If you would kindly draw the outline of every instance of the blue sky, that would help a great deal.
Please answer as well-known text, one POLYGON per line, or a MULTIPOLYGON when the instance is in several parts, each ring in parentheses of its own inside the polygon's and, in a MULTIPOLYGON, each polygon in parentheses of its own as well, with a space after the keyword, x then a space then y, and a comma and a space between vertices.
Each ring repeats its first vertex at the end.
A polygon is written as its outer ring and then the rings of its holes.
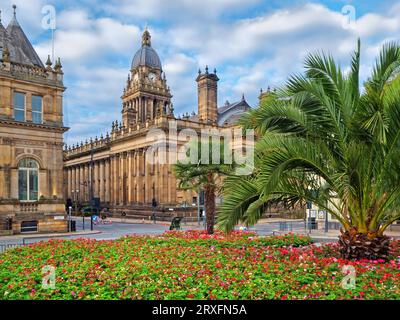
POLYGON ((134 54, 140 48, 140 39, 143 29, 147 24, 152 35, 152 44, 160 56, 172 93, 176 113, 197 111, 197 95, 195 79, 199 67, 203 69, 206 64, 217 69, 219 77, 219 105, 228 100, 232 102, 239 100, 243 92, 251 106, 257 105, 260 88, 279 86, 292 74, 302 72, 302 61, 308 52, 322 50, 330 52, 346 67, 358 36, 362 41, 362 78, 366 78, 382 43, 400 39, 400 1, 335 0, 324 1, 252 0, 140 0, 82 0, 57 1, 47 0, 0 0, 3 24, 7 25, 12 13, 11 5, 15 3, 18 7, 18 19, 43 61, 51 51, 51 32, 42 28, 42 8, 46 5, 54 5, 57 11, 56 56, 60 56, 64 67, 66 90, 64 104, 64 123, 72 129, 65 135, 66 143, 71 144, 110 130, 112 120, 120 119, 121 103, 120 99, 134 54), (354 7, 355 18, 351 24, 346 23, 346 15, 341 10, 346 6, 354 7))

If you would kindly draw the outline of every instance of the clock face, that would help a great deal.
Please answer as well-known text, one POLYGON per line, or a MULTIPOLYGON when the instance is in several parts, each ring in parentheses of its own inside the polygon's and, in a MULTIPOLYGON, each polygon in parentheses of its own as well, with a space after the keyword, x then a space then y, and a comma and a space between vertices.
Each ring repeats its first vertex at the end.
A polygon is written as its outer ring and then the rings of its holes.
POLYGON ((148 76, 150 81, 154 82, 156 79, 156 75, 153 73, 149 73, 149 75, 148 76))

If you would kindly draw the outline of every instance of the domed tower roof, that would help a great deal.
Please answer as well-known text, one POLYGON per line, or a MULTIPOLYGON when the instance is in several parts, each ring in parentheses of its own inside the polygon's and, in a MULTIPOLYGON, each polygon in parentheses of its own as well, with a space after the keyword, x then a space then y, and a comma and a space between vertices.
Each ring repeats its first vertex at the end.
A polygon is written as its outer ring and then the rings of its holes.
POLYGON ((131 69, 134 69, 140 66, 146 66, 161 70, 162 70, 161 62, 159 57, 157 53, 151 46, 151 36, 147 28, 142 35, 142 46, 136 53, 133 59, 131 69))

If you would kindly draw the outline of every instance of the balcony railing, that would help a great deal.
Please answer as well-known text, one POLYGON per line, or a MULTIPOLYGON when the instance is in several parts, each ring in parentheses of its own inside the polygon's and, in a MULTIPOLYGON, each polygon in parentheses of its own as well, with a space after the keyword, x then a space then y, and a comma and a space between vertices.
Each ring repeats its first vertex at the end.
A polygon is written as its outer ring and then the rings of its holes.
POLYGON ((36 202, 21 202, 19 205, 19 211, 22 212, 37 212, 39 207, 39 204, 36 202))

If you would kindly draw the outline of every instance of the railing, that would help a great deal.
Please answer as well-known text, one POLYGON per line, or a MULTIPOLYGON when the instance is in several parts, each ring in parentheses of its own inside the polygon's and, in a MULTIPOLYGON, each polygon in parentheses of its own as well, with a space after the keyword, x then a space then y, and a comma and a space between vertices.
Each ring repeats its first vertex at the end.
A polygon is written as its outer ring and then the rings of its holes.
MULTIPOLYGON (((22 238, 22 241, 17 243, 0 243, 0 254, 5 252, 5 251, 19 247, 23 247, 34 243, 37 242, 43 241, 46 237, 41 238, 35 237, 24 237, 26 238, 22 238), (29 242, 30 240, 34 240, 33 242, 29 242)), ((56 237, 54 238, 59 238, 57 237, 56 237)))
POLYGON ((279 222, 279 231, 289 231, 304 230, 304 222, 282 221, 284 222, 279 222))
POLYGON ((39 207, 38 203, 34 202, 22 202, 19 204, 19 208, 20 212, 37 212, 39 207))
POLYGON ((47 71, 39 67, 31 66, 20 64, 12 63, 11 67, 12 72, 26 74, 43 78, 47 78, 47 71))
POLYGON ((11 249, 18 247, 25 246, 25 244, 23 243, 15 243, 11 244, 0 244, 0 254, 3 253, 8 250, 11 249))

